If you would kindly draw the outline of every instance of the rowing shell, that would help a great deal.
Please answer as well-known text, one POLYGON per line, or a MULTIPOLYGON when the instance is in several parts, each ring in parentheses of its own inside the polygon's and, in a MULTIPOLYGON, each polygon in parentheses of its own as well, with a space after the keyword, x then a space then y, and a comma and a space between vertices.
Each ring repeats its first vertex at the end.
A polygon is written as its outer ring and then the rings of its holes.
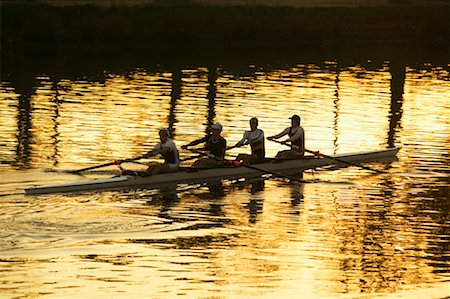
MULTIPOLYGON (((69 183, 45 186, 38 186, 25 189, 26 194, 42 194, 67 192, 88 191, 104 189, 138 188, 140 187, 157 188, 169 185, 186 184, 192 184, 223 179, 235 179, 249 177, 261 176, 263 172, 245 167, 220 167, 215 168, 192 170, 184 170, 173 173, 159 174, 146 177, 125 175, 108 178, 78 181, 69 183)), ((342 165, 342 164, 330 158, 305 157, 305 158, 293 160, 279 160, 258 164, 256 166, 269 172, 288 173, 298 172, 309 169, 333 165, 342 165)), ((358 163, 383 160, 395 157, 400 148, 389 148, 387 149, 353 153, 339 154, 330 157, 354 163, 358 163)))

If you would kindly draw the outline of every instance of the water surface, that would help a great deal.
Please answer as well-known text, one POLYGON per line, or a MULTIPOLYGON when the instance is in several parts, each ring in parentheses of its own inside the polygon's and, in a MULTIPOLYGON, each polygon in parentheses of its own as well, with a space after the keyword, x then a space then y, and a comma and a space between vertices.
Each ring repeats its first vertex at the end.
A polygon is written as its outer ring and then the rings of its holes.
MULTIPOLYGON (((115 297, 138 298, 274 298, 443 298, 449 296, 449 170, 450 94, 449 65, 438 61, 394 59, 390 57, 343 59, 327 56, 316 59, 290 57, 287 61, 227 62, 153 63, 125 62, 118 68, 99 65, 86 66, 85 59, 70 63, 84 65, 80 70, 73 66, 64 70, 31 63, 28 69, 8 67, 2 70, 0 113, 1 142, 0 187, 0 292, 4 298, 108 298, 115 297), (156 142, 158 129, 169 127, 178 146, 204 136, 209 125, 218 121, 224 125, 223 134, 231 146, 240 139, 250 117, 257 116, 267 137, 278 133, 290 124, 288 117, 295 113, 301 115, 309 149, 319 150, 327 154, 360 151, 395 146, 401 147, 397 160, 386 163, 371 163, 367 165, 388 172, 380 175, 358 168, 320 169, 303 173, 304 180, 320 179, 320 183, 304 184, 278 178, 248 181, 226 181, 219 185, 179 186, 175 192, 147 189, 30 196, 23 195, 23 188, 35 185, 73 181, 81 177, 49 170, 77 169, 142 154, 156 142)), ((266 141, 267 155, 272 156, 282 149, 280 145, 266 141)), ((86 174, 90 177, 108 176, 114 168, 86 174)), ((229 158, 250 149, 242 148, 228 152, 229 158)), ((181 151, 182 158, 190 156, 189 152, 181 151)), ((129 169, 143 166, 128 164, 129 169)))

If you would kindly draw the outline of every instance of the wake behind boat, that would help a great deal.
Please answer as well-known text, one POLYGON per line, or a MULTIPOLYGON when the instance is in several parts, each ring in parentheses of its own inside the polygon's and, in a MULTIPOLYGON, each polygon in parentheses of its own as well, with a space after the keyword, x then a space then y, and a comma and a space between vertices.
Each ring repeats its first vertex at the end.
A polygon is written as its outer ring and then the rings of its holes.
POLYGON ((26 194, 41 194, 90 191, 111 189, 134 188, 146 187, 147 188, 156 188, 169 185, 202 183, 206 181, 226 179, 236 179, 260 176, 265 173, 287 173, 300 172, 304 170, 333 165, 346 165, 338 161, 347 161, 351 163, 359 163, 377 161, 395 157, 400 148, 387 148, 389 149, 340 154, 323 157, 306 157, 301 159, 289 160, 273 160, 265 163, 255 164, 259 170, 246 167, 228 166, 204 169, 184 169, 174 173, 167 173, 148 176, 143 176, 124 175, 108 178, 86 180, 69 183, 44 186, 37 186, 25 189, 26 194))

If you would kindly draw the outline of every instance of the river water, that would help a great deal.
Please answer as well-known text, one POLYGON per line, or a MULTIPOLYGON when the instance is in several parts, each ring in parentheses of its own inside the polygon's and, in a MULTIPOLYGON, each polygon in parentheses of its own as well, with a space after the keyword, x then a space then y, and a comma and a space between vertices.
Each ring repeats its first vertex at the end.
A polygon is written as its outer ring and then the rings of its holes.
MULTIPOLYGON (((0 191, 0 298, 418 298, 444 298, 450 296, 449 228, 450 68, 447 60, 428 56, 370 55, 363 52, 357 56, 293 54, 270 59, 258 53, 239 59, 204 56, 186 57, 147 54, 103 57, 100 53, 69 57, 39 55, 32 57, 8 58, 3 66, 0 87, 0 191), (204 136, 209 125, 220 121, 229 146, 237 142, 248 127, 248 119, 256 115, 267 137, 289 127, 291 114, 301 115, 308 148, 328 154, 360 151, 396 146, 402 147, 395 161, 367 164, 388 173, 378 174, 354 167, 303 172, 304 180, 320 179, 319 183, 303 184, 278 178, 248 181, 225 181, 220 185, 179 186, 175 191, 145 189, 30 196, 22 194, 25 187, 78 180, 84 178, 109 176, 113 168, 100 169, 81 176, 66 174, 62 170, 82 168, 142 154, 154 145, 161 127, 169 127, 178 146, 204 136)), ((282 149, 281 145, 266 140, 267 157, 282 149)), ((250 149, 240 148, 228 152, 229 158, 250 149)), ((181 150, 182 158, 193 155, 181 150)), ((135 164, 125 164, 129 168, 143 167, 135 164)))

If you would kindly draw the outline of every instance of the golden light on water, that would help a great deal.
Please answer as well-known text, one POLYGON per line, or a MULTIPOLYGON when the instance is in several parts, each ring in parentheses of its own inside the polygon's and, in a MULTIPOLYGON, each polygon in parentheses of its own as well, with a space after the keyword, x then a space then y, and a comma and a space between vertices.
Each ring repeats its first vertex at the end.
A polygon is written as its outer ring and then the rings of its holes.
MULTIPOLYGON (((33 141, 36 147, 54 142, 57 135, 59 150, 69 151, 77 145, 78 153, 58 153, 62 163, 86 163, 92 160, 126 157, 140 153, 156 141, 159 128, 171 125, 177 142, 181 144, 203 136, 210 117, 214 117, 214 121, 224 124, 224 134, 231 146, 240 139, 243 131, 248 129, 248 119, 256 115, 260 120, 260 128, 264 129, 267 136, 275 134, 290 125, 289 117, 295 113, 300 114, 306 131, 308 147, 328 152, 352 149, 376 148, 385 145, 389 129, 390 75, 386 70, 361 74, 364 70, 356 67, 346 70, 321 73, 313 68, 309 71, 308 66, 299 66, 297 70, 280 70, 246 79, 233 77, 222 70, 215 70, 217 78, 212 87, 208 79, 208 69, 181 71, 179 80, 180 90, 176 98, 171 97, 172 88, 171 73, 147 74, 140 69, 126 77, 110 76, 102 83, 92 83, 83 81, 51 83, 48 78, 43 78, 31 99, 32 107, 33 141), (210 88, 214 88, 213 101, 207 99, 210 88), (300 72, 306 68, 309 72, 305 75, 300 72)), ((279 148, 275 143, 267 143, 268 155, 274 155, 279 148)), ((37 160, 47 160, 42 156, 37 160)))
MULTIPOLYGON (((267 137, 289 126, 291 114, 300 114, 307 134, 307 147, 326 153, 356 151, 387 147, 389 138, 402 148, 400 160, 391 166, 397 169, 431 167, 432 175, 409 177, 393 174, 372 177, 354 168, 332 172, 304 173, 306 179, 349 180, 341 184, 297 184, 275 179, 265 181, 262 187, 226 183, 224 194, 211 195, 205 186, 195 187, 172 202, 154 198, 149 190, 46 196, 36 200, 21 196, 18 200, 26 208, 19 217, 10 217, 17 208, 16 202, 3 202, 0 229, 6 234, 1 242, 1 254, 8 263, 12 295, 47 293, 73 299, 101 292, 106 298, 125 292, 130 297, 206 297, 227 295, 231 297, 284 298, 356 298, 420 297, 423 283, 434 298, 446 297, 448 276, 436 272, 449 266, 439 260, 442 240, 439 234, 442 213, 433 206, 427 207, 433 191, 444 179, 434 172, 444 170, 449 138, 450 86, 447 72, 442 69, 423 74, 412 68, 405 68, 404 92, 399 109, 393 104, 390 65, 386 63, 376 70, 368 70, 361 66, 341 68, 332 60, 322 67, 310 64, 266 71, 252 65, 250 74, 238 75, 225 68, 190 68, 159 72, 136 69, 124 75, 106 74, 104 80, 72 79, 55 80, 48 76, 37 76, 35 90, 30 96, 29 119, 19 121, 19 94, 8 84, 0 84, 0 124, 6 141, 0 150, 6 161, 14 160, 19 153, 28 157, 32 167, 79 168, 139 155, 156 143, 160 127, 171 127, 178 146, 204 136, 208 125, 214 122, 222 122, 229 147, 240 139, 250 117, 257 116, 267 137), (16 149, 21 141, 26 149, 16 149)), ((268 157, 285 148, 266 140, 268 157)), ((230 157, 249 148, 230 150, 230 157)), ((182 150, 183 157, 191 154, 182 150)))

